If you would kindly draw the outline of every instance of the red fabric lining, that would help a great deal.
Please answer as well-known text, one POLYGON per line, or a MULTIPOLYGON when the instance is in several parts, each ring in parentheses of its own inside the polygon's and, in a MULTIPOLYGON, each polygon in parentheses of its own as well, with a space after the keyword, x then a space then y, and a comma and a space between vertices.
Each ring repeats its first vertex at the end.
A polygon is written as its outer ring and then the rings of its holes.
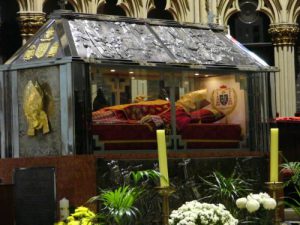
POLYGON ((241 129, 240 125, 236 124, 188 124, 182 131, 180 134, 182 135, 182 139, 197 139, 216 140, 241 140, 241 129))
MULTIPOLYGON (((157 149, 156 138, 156 133, 153 129, 152 132, 147 125, 141 124, 119 124, 95 125, 94 123, 92 130, 93 135, 97 135, 99 140, 106 141, 119 141, 119 143, 105 143, 105 150, 124 150, 147 149, 157 149), (145 142, 141 143, 142 140, 152 140, 155 142, 149 143, 145 142), (122 143, 122 141, 133 140, 129 143, 122 143), (136 140, 140 142, 135 142, 136 140)), ((235 148, 239 147, 239 140, 241 140, 241 127, 237 124, 189 124, 178 134, 181 134, 183 140, 190 140, 187 144, 187 148, 235 148), (199 142, 199 140, 206 140, 210 142, 199 142), (227 141, 234 141, 232 142, 225 142, 227 141)))
POLYGON ((300 122, 300 117, 278 117, 274 120, 276 120, 276 122, 291 121, 298 123, 300 122))
POLYGON ((217 121, 223 118, 224 118, 225 115, 221 112, 217 110, 209 109, 203 109, 205 108, 201 109, 191 112, 191 116, 192 122, 210 123, 216 122, 217 121))

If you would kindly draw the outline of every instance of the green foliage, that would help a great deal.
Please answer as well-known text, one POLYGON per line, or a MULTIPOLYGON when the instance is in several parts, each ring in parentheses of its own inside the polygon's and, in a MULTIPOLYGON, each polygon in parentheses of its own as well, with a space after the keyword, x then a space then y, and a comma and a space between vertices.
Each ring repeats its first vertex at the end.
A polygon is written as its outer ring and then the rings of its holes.
POLYGON ((200 177, 203 183, 204 184, 200 186, 203 191, 205 196, 203 200, 214 203, 222 203, 234 216, 238 213, 235 204, 235 200, 250 193, 252 191, 250 183, 240 177, 234 172, 228 177, 223 176, 220 172, 214 172, 205 178, 200 177))
POLYGON ((285 182, 285 184, 286 186, 292 183, 293 184, 299 187, 300 187, 300 162, 286 162, 282 164, 279 166, 283 169, 280 171, 289 171, 291 174, 291 176, 289 180, 285 182))
POLYGON ((113 224, 115 223, 119 225, 126 224, 131 224, 135 219, 136 221, 139 211, 135 206, 136 202, 142 195, 142 190, 139 190, 138 188, 126 186, 122 186, 114 190, 105 190, 100 194, 99 199, 102 203, 104 207, 102 210, 102 215, 107 215, 104 219, 107 224, 113 224))
POLYGON ((286 206, 292 208, 296 214, 300 216, 300 168, 300 162, 289 162, 286 160, 284 161, 287 161, 279 166, 283 169, 280 170, 283 172, 288 172, 290 175, 289 179, 284 182, 286 183, 284 183, 286 187, 288 186, 295 190, 291 193, 289 193, 289 194, 294 197, 286 196, 284 202, 286 206))
POLYGON ((127 225, 136 223, 141 215, 140 208, 136 206, 141 203, 143 199, 147 197, 150 192, 148 188, 150 187, 149 183, 159 179, 160 173, 154 170, 147 170, 145 171, 131 171, 128 177, 129 178, 124 185, 115 189, 102 190, 99 195, 93 197, 89 199, 89 203, 96 201, 100 201, 101 207, 100 211, 97 215, 100 223, 108 225, 127 225))
POLYGON ((133 180, 133 184, 136 185, 142 184, 141 183, 141 182, 145 185, 146 183, 147 185, 149 181, 154 181, 159 179, 161 175, 160 174, 158 171, 154 170, 146 170, 144 171, 131 171, 130 176, 133 180))
MULTIPOLYGON (((290 201, 286 201, 285 203, 287 206, 292 208, 296 214, 300 216, 300 201, 296 199, 292 198, 290 198, 290 201)), ((300 191, 299 187, 295 187, 295 191, 297 195, 299 198, 300 200, 300 191)))

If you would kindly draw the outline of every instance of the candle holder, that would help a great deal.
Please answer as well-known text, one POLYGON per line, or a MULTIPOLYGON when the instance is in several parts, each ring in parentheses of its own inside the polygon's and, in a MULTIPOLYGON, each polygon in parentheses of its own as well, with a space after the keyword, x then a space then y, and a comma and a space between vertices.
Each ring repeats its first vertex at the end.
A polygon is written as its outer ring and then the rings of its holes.
POLYGON ((266 184, 268 187, 270 191, 272 196, 271 197, 275 199, 277 203, 277 205, 275 209, 275 212, 274 225, 280 225, 283 220, 283 219, 280 215, 280 208, 278 206, 279 201, 280 197, 279 192, 283 191, 283 182, 266 182, 266 184))
POLYGON ((164 187, 157 187, 158 192, 162 197, 162 217, 163 225, 169 225, 168 219, 169 217, 169 196, 173 193, 175 192, 175 188, 168 186, 164 187))

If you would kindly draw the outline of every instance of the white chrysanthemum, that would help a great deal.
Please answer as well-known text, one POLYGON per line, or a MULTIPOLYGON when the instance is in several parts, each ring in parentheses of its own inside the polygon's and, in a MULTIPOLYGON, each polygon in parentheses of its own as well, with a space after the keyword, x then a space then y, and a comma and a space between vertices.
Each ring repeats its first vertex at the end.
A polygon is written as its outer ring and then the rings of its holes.
POLYGON ((261 198, 260 194, 251 194, 253 193, 249 194, 247 198, 248 198, 249 201, 251 198, 257 200, 259 202, 261 202, 261 198))
POLYGON ((260 197, 264 199, 265 198, 270 198, 270 195, 269 194, 264 192, 263 194, 262 192, 258 195, 262 196, 260 197))
POLYGON ((249 210, 247 211, 251 213, 256 211, 260 208, 260 204, 257 200, 249 198, 246 204, 246 209, 249 210))
POLYGON ((180 207, 176 210, 173 210, 170 216, 169 223, 171 225, 214 225, 222 223, 222 225, 237 225, 238 221, 231 215, 229 211, 226 210, 224 206, 220 204, 218 205, 205 203, 201 203, 195 200, 190 202, 187 202, 180 207))
POLYGON ((244 198, 240 198, 236 200, 236 203, 237 207, 241 209, 246 208, 247 198, 243 197, 244 198))
POLYGON ((265 198, 263 202, 262 203, 264 208, 268 210, 272 210, 276 208, 277 203, 276 203, 275 199, 268 197, 270 198, 265 198))

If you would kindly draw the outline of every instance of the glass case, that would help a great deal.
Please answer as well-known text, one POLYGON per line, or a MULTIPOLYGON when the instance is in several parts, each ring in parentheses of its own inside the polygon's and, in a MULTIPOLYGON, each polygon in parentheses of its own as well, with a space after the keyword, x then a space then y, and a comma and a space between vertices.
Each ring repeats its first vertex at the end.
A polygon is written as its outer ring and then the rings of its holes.
POLYGON ((94 151, 113 150, 150 150, 157 149, 156 134, 156 129, 166 129, 169 150, 221 149, 254 149, 261 145, 257 133, 261 129, 254 124, 263 124, 264 120, 268 118, 269 110, 268 106, 261 108, 257 106, 264 104, 269 96, 265 87, 257 88, 256 93, 266 93, 255 99, 249 86, 258 79, 270 79, 265 74, 261 74, 257 77, 251 73, 210 71, 149 69, 116 67, 103 67, 91 63, 90 68, 92 116, 92 131, 94 151), (255 144, 251 143, 252 138, 256 139, 255 144), (265 119, 262 115, 266 115, 265 119))
POLYGON ((270 96, 275 87, 273 76, 275 70, 228 35, 219 26, 205 26, 197 24, 184 24, 167 21, 83 14, 61 11, 52 15, 45 25, 0 68, 0 111, 1 157, 20 157, 83 154, 88 154, 100 151, 151 151, 157 149, 156 129, 166 129, 168 149, 173 151, 198 150, 239 150, 268 151, 268 123, 274 112, 275 102, 270 96))

